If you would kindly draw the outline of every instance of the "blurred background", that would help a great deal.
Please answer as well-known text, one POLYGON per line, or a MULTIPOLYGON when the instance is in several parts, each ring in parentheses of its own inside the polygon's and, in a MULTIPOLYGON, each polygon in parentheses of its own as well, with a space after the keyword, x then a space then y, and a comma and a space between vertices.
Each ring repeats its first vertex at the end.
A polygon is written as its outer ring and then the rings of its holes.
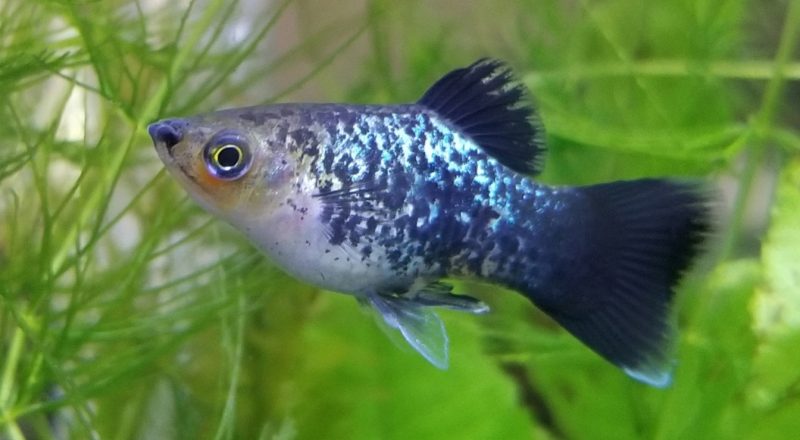
POLYGON ((177 0, 2 0, 0 14, 0 439, 339 439, 475 438, 482 439, 791 438, 800 428, 800 91, 800 1, 690 0, 473 0, 346 0, 177 0), (718 190, 717 228, 704 257, 679 288, 675 311, 680 330, 674 384, 660 391, 635 382, 580 344, 517 294, 484 285, 457 284, 459 291, 477 294, 493 307, 491 314, 478 317, 442 312, 451 335, 451 368, 440 372, 410 350, 392 343, 352 298, 303 285, 278 271, 234 231, 198 208, 163 170, 144 128, 152 120, 228 107, 290 101, 413 102, 441 75, 484 56, 506 59, 531 90, 548 131, 548 149, 542 182, 573 185, 651 176, 703 179, 718 190))

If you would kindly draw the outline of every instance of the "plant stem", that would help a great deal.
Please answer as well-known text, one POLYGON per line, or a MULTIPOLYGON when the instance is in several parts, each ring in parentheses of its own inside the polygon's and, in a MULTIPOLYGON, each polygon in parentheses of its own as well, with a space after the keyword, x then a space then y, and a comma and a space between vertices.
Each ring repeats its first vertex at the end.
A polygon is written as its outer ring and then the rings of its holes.
MULTIPOLYGON (((694 62, 690 60, 653 59, 651 60, 634 60, 621 62, 583 65, 573 65, 566 69, 560 69, 530 73, 524 77, 526 83, 534 84, 550 80, 585 80, 631 76, 644 77, 673 77, 706 76, 728 79, 743 80, 773 80, 775 76, 775 61, 764 60, 754 61, 730 61, 694 62)), ((800 62, 789 63, 785 62, 781 67, 781 75, 784 80, 800 80, 800 62)))
POLYGON ((764 95, 761 106, 754 119, 753 132, 756 141, 754 145, 748 148, 749 152, 739 183, 739 188, 734 204, 732 219, 721 248, 720 255, 723 259, 729 257, 735 248, 740 238, 743 221, 757 172, 763 161, 766 151, 766 141, 772 128, 777 107, 781 100, 781 93, 785 85, 788 62, 796 46, 800 27, 800 1, 795 0, 789 4, 778 49, 772 69, 772 75, 764 95))
POLYGON ((24 435, 17 424, 13 421, 8 420, 6 430, 11 440, 26 440, 24 435))
MULTIPOLYGON (((236 295, 237 311, 233 318, 234 333, 226 338, 230 368, 229 383, 226 395, 226 400, 214 439, 219 440, 233 437, 235 433, 235 418, 237 402, 237 391, 240 385, 240 379, 244 346, 244 337, 247 313, 246 306, 246 300, 244 295, 236 295)), ((230 283, 225 275, 224 271, 220 271, 220 289, 225 292, 230 283)))
POLYGON ((24 340, 24 333, 18 326, 14 332, 11 343, 9 347, 2 377, 2 382, 0 382, 0 407, 6 409, 9 405, 17 365, 21 353, 24 340))
POLYGON ((0 384, 0 407, 3 417, 3 423, 7 424, 6 428, 9 436, 14 440, 24 440, 24 437, 11 414, 12 398, 13 385, 17 368, 24 342, 24 334, 21 328, 17 327, 14 332, 8 351, 2 377, 0 384))

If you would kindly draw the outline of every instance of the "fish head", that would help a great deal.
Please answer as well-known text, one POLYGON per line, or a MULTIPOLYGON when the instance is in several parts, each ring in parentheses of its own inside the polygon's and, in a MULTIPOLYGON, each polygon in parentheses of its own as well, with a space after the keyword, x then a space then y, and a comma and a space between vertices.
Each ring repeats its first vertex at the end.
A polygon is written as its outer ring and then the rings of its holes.
POLYGON ((150 124, 147 128, 159 157, 169 172, 193 198, 209 211, 232 222, 271 211, 279 202, 284 200, 296 175, 296 158, 278 137, 280 121, 263 119, 259 124, 253 124, 254 109, 236 109, 216 112, 192 117, 165 119, 150 124))

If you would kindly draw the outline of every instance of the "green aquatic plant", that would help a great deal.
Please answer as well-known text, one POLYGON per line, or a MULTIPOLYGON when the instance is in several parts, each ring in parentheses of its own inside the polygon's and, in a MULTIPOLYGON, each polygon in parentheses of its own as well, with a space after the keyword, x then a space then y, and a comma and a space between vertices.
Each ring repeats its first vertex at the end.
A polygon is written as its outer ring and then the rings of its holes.
MULTIPOLYGON (((248 69, 242 67, 274 29, 290 2, 277 3, 259 12, 259 20, 244 21, 241 4, 218 1, 189 3, 186 9, 173 6, 150 7, 135 3, 105 3, 11 1, 3 4, 0 30, 4 60, 0 68, 4 145, 0 152, 3 226, 0 233, 1 281, 2 377, 0 384, 3 432, 14 440, 32 435, 48 438, 65 431, 81 438, 138 435, 153 428, 141 415, 163 403, 153 400, 152 393, 161 382, 170 383, 168 370, 189 370, 199 359, 186 353, 184 366, 174 360, 198 334, 223 321, 228 344, 202 355, 216 367, 202 371, 211 391, 220 397, 210 412, 217 419, 187 418, 195 430, 216 430, 220 437, 231 437, 235 421, 227 389, 234 384, 243 342, 239 329, 244 319, 245 295, 271 283, 253 252, 233 248, 215 235, 209 221, 191 214, 196 209, 172 189, 156 165, 141 128, 164 113, 190 112, 222 98, 226 90, 247 90, 297 57, 301 44, 248 69), (247 27, 237 41, 225 41, 232 25, 247 27), (176 265, 180 255, 193 261, 191 265, 176 265), (231 79, 234 71, 246 73, 243 78, 231 79)), ((340 22, 322 33, 341 32, 342 37, 317 46, 333 55, 343 50, 361 30, 340 22)), ((296 80, 299 85, 313 72, 296 80)))
POLYGON ((797 98, 800 2, 757 4, 741 1, 533 0, 464 2, 371 0, 364 9, 340 10, 321 0, 279 0, 254 9, 254 2, 216 0, 177 2, 135 1, 7 0, 0 4, 0 417, 0 438, 658 438, 782 438, 800 428, 800 374, 796 344, 800 339, 800 170, 797 98), (439 372, 414 355, 387 343, 379 328, 345 296, 319 292, 280 273, 236 234, 198 209, 163 172, 143 127, 159 117, 190 114, 222 107, 313 97, 317 101, 412 102, 441 74, 485 54, 508 59, 531 89, 547 127, 549 146, 543 178, 550 183, 580 184, 647 176, 684 176, 722 182, 718 232, 710 241, 706 258, 681 286, 677 307, 680 335, 675 383, 666 390, 650 389, 632 381, 581 346, 521 298, 487 286, 459 283, 458 290, 481 295, 494 312, 476 318, 444 314, 453 340, 450 370, 439 372), (300 37, 285 42, 292 26, 300 37))

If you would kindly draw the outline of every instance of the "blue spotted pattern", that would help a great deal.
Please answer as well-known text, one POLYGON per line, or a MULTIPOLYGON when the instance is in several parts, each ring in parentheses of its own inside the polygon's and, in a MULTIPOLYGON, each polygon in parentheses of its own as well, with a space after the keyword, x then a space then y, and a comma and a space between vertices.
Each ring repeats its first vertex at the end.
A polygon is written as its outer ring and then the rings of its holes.
POLYGON ((366 263, 379 247, 397 275, 436 277, 448 275, 481 277, 528 293, 553 274, 554 267, 563 267, 564 252, 579 249, 581 245, 569 233, 573 219, 564 213, 582 194, 570 188, 558 189, 538 184, 500 164, 460 131, 431 111, 419 105, 382 106, 331 105, 291 107, 292 115, 283 114, 287 121, 299 121, 300 129, 278 126, 316 181, 317 195, 326 205, 319 220, 326 226, 331 246, 350 246, 366 263))

